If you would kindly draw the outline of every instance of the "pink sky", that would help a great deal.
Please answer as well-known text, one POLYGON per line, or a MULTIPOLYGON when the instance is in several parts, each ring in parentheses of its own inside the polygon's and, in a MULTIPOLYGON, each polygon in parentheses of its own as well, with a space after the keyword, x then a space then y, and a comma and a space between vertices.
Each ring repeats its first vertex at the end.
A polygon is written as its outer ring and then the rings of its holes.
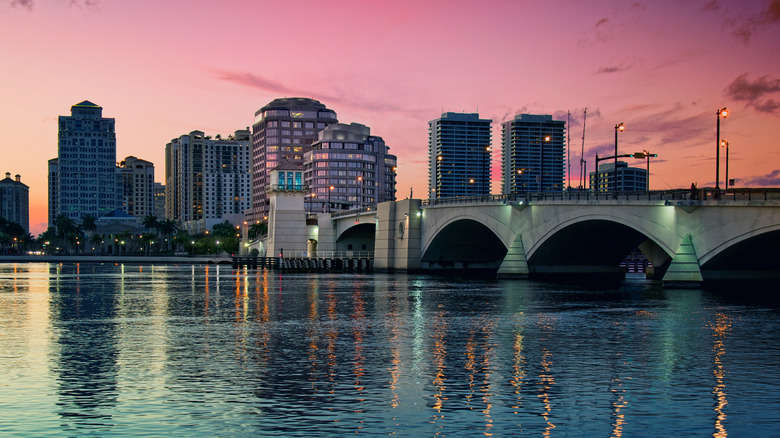
MULTIPOLYGON (((197 129, 215 136, 251 126, 255 111, 277 97, 314 97, 338 113, 339 122, 366 124, 398 155, 398 197, 424 196, 427 190, 427 122, 445 111, 475 112, 494 121, 494 193, 500 192, 500 123, 521 112, 553 114, 563 121, 571 111, 572 186, 578 184, 583 110, 588 109, 584 150, 591 171, 595 153, 610 154, 614 146, 614 125, 623 121, 627 128, 620 136, 620 153, 648 150, 660 156, 651 162, 651 189, 715 186, 715 110, 726 105, 732 113, 722 124, 722 137, 730 141, 729 177, 737 179, 737 187, 780 186, 780 0, 615 1, 336 1, 298 1, 0 0, 0 82, 1 172, 19 173, 30 188, 31 232, 36 235, 45 229, 47 218, 47 160, 57 156, 57 115, 70 115, 70 106, 87 99, 102 106, 104 116, 116 118, 118 161, 129 155, 155 162, 157 182, 164 179, 164 145, 173 138, 197 129)), ((721 188, 724 180, 725 160, 721 165, 721 188)))

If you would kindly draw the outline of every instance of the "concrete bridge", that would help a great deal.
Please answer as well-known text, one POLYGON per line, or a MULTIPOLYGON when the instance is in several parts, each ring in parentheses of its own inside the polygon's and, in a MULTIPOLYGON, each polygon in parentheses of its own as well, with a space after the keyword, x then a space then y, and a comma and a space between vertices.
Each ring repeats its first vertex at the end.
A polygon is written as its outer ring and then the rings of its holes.
POLYGON ((375 270, 436 271, 458 270, 495 272, 498 276, 558 277, 565 275, 624 275, 618 265, 634 248, 640 248, 655 268, 648 274, 667 283, 693 283, 749 279, 780 280, 780 192, 764 190, 713 198, 706 193, 694 197, 686 191, 631 193, 598 196, 592 193, 559 194, 555 197, 527 195, 521 198, 500 196, 466 199, 462 198, 432 202, 412 199, 380 204, 376 210, 346 212, 319 215, 317 229, 309 232, 321 250, 373 250, 375 270))

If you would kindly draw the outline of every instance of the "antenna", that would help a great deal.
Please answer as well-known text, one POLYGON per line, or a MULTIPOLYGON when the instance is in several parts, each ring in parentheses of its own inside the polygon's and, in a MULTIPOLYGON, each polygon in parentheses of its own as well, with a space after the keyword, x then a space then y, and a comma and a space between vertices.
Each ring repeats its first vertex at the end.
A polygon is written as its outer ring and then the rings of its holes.
POLYGON ((580 177, 579 188, 584 190, 585 186, 584 184, 585 180, 587 173, 587 164, 584 158, 585 129, 586 124, 587 112, 587 106, 584 111, 582 141, 582 145, 580 163, 580 177))
POLYGON ((571 138, 570 137, 570 117, 571 115, 570 110, 567 110, 567 164, 568 168, 567 173, 567 184, 569 191, 571 188, 571 163, 570 142, 571 138))

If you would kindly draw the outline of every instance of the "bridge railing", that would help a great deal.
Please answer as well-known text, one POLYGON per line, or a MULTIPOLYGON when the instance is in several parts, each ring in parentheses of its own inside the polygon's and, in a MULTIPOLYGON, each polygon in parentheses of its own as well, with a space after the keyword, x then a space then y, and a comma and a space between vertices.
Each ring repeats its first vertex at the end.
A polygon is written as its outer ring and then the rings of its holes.
POLYGON ((770 188, 746 188, 742 189, 716 190, 712 188, 695 189, 678 189, 654 191, 616 191, 610 192, 583 190, 571 190, 556 192, 522 193, 503 195, 468 196, 422 200, 422 206, 448 205, 455 204, 496 203, 546 201, 612 201, 616 200, 637 201, 665 201, 716 200, 780 200, 780 189, 770 188))
POLYGON ((349 216, 355 215, 359 215, 367 212, 376 211, 376 205, 370 205, 372 206, 367 206, 360 208, 352 208, 354 209, 336 211, 331 213, 331 217, 334 218, 349 216))
POLYGON ((353 258, 365 258, 374 259, 374 251, 352 251, 348 250, 346 251, 315 251, 311 252, 303 251, 293 251, 289 252, 285 251, 283 255, 277 254, 274 256, 280 256, 283 258, 311 258, 330 259, 353 258))

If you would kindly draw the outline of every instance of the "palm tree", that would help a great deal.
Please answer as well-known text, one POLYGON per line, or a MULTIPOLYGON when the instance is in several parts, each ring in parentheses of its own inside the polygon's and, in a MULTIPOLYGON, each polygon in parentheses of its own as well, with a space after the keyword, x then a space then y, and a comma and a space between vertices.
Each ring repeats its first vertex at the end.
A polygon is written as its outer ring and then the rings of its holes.
POLYGON ((78 230, 73 219, 70 218, 63 214, 59 214, 55 219, 55 225, 57 238, 62 242, 63 246, 68 246, 70 249, 70 243, 71 241, 75 242, 75 239, 70 235, 76 234, 78 230))
POLYGON ((93 251, 97 256, 98 250, 98 249, 102 249, 102 245, 104 236, 102 234, 94 233, 89 237, 89 241, 95 249, 93 251))
POLYGON ((159 221, 158 229, 161 233, 166 239, 166 251, 170 251, 170 238, 178 232, 178 229, 174 220, 166 219, 160 222, 159 221))

